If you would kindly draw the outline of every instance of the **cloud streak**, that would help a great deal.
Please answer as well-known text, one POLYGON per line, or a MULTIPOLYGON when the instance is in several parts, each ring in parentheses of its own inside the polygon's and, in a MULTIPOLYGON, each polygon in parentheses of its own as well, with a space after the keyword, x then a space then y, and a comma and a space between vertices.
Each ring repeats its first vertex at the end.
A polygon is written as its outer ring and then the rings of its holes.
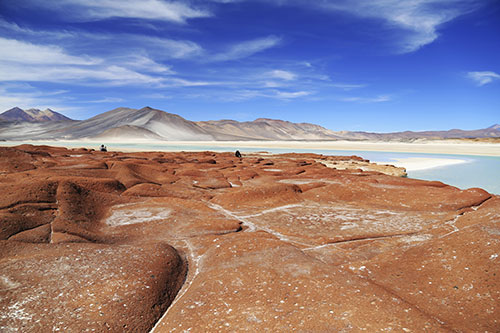
POLYGON ((339 99, 340 101, 347 102, 368 103, 376 103, 387 102, 392 100, 392 97, 388 95, 378 95, 380 96, 372 97, 361 97, 357 96, 351 97, 344 97, 339 99))
POLYGON ((281 70, 273 70, 268 72, 265 75, 270 78, 273 79, 278 79, 286 81, 292 81, 298 78, 296 74, 289 71, 281 70))
POLYGON ((281 42, 281 38, 273 35, 269 36, 255 39, 234 44, 226 51, 222 53, 216 54, 210 58, 213 61, 224 61, 235 60, 239 59, 246 58, 255 54, 277 46, 281 42))
POLYGON ((85 65, 93 65, 98 64, 101 60, 87 56, 71 56, 58 46, 52 45, 38 45, 22 41, 0 37, 0 48, 2 51, 0 54, 0 62, 21 62, 25 64, 62 64, 85 65))
POLYGON ((208 17, 212 15, 209 11, 191 6, 189 2, 175 1, 147 0, 129 0, 125 1, 105 0, 68 0, 48 1, 32 0, 31 3, 44 8, 49 8, 56 11, 63 11, 69 21, 79 20, 80 21, 91 21, 112 18, 128 18, 167 21, 177 23, 184 23, 189 19, 204 17, 208 17))
MULTIPOLYGON (((366 0, 319 0, 315 1, 303 0, 264 0, 279 6, 285 5, 298 6, 310 10, 321 10, 327 12, 345 12, 358 17, 383 20, 388 26, 404 32, 402 40, 397 41, 400 53, 414 52, 422 47, 435 41, 439 36, 438 30, 440 26, 460 16, 476 10, 486 3, 485 1, 477 0, 366 0)), ((233 1, 227 0, 222 3, 242 2, 243 0, 233 1)))
POLYGON ((471 79, 476 82, 477 85, 482 86, 490 83, 496 80, 500 80, 500 74, 490 71, 474 71, 472 72, 468 72, 467 75, 468 78, 471 79))
POLYGON ((408 1, 392 0, 375 0, 371 1, 357 0, 343 0, 339 1, 321 1, 322 6, 327 9, 344 11, 361 17, 376 18, 380 19, 397 28, 407 31, 406 35, 399 43, 400 52, 405 53, 414 52, 422 47, 435 41, 439 36, 438 29, 441 25, 454 19, 460 16, 471 12, 479 8, 484 2, 476 0, 412 0, 408 1))
POLYGON ((40 91, 27 84, 10 84, 0 84, 0 113, 15 106, 25 109, 30 108, 37 108, 41 109, 52 108, 57 108, 58 112, 60 110, 70 109, 66 106, 61 104, 61 100, 65 100, 64 95, 68 92, 63 90, 49 91, 40 91))

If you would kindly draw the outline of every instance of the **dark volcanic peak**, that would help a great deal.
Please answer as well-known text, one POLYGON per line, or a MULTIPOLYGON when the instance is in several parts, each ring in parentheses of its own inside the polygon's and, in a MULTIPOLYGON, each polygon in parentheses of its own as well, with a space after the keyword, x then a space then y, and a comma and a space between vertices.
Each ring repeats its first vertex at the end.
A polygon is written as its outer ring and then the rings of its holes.
POLYGON ((0 114, 0 118, 7 121, 30 122, 42 122, 65 121, 69 121, 73 120, 65 116, 50 109, 43 110, 32 108, 25 110, 18 107, 15 107, 0 114))

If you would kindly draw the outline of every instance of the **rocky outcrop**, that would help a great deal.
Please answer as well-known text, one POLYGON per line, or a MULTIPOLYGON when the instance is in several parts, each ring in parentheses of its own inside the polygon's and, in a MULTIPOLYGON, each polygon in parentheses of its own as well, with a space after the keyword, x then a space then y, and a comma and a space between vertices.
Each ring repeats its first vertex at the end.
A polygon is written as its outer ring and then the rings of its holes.
POLYGON ((440 183, 391 176, 368 168, 370 162, 354 156, 336 157, 311 154, 250 154, 237 159, 232 153, 195 152, 191 153, 121 153, 24 145, 0 150, 0 331, 80 331, 147 332, 294 331, 316 332, 333 331, 500 331, 499 313, 500 199, 480 189, 463 190, 440 183))

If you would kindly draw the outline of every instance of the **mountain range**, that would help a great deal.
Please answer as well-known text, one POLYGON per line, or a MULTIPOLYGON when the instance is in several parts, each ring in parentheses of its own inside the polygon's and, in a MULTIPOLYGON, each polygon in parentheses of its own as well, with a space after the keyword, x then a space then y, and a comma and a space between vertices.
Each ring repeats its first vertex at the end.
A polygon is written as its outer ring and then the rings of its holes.
POLYGON ((0 115, 0 120, 9 121, 39 122, 62 121, 70 121, 71 119, 65 116, 50 109, 42 110, 32 108, 32 109, 23 110, 17 107, 15 107, 6 111, 0 115))
POLYGON ((395 141, 410 141, 418 139, 481 138, 500 138, 500 125, 496 124, 485 129, 467 130, 454 129, 446 131, 439 131, 380 133, 358 132, 343 131, 335 132, 318 125, 307 123, 295 123, 274 119, 260 118, 253 121, 241 122, 233 120, 203 121, 194 122, 185 119, 178 115, 147 107, 136 109, 121 107, 98 115, 86 120, 73 120, 57 112, 47 109, 43 111, 36 109, 23 110, 15 107, 0 114, 0 140, 8 141, 33 140, 49 140, 60 139, 67 140, 92 139, 104 141, 135 140, 194 141, 229 141, 258 140, 289 141, 366 140, 395 141))

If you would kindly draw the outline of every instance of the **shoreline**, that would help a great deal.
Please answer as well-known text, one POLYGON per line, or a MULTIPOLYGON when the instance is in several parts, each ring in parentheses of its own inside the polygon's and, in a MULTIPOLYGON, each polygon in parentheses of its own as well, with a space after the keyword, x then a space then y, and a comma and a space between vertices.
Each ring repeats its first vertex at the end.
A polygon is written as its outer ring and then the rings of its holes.
POLYGON ((147 140, 141 141, 135 140, 123 141, 84 140, 52 141, 8 141, 0 142, 0 146, 13 146, 22 144, 45 145, 64 146, 72 148, 78 146, 85 146, 96 149, 100 144, 104 144, 112 150, 119 151, 179 151, 183 150, 188 151, 211 150, 215 148, 260 149, 297 149, 355 151, 366 151, 400 153, 415 153, 461 155, 484 156, 500 157, 500 144, 494 143, 469 143, 457 142, 429 141, 414 143, 392 142, 360 141, 355 142, 349 141, 159 141, 147 140))
POLYGON ((460 159, 427 158, 425 157, 413 157, 409 158, 396 158, 392 159, 388 162, 371 161, 374 163, 381 164, 390 164, 395 166, 404 168, 408 172, 432 169, 442 167, 446 167, 448 166, 469 163, 469 161, 460 159))

